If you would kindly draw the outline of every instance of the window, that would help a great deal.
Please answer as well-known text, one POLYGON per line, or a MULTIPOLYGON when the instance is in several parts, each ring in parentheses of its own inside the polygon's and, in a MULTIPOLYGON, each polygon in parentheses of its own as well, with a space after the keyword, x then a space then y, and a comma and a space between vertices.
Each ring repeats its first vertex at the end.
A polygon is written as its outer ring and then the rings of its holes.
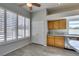
POLYGON ((75 18, 73 22, 73 20, 69 21, 69 34, 79 34, 79 20, 75 20, 75 18))
POLYGON ((25 19, 26 24, 25 22, 26 26, 26 37, 29 37, 30 35, 30 19, 26 18, 25 19))
POLYGON ((16 38, 16 32, 17 34, 16 29, 16 25, 17 15, 16 14, 12 12, 7 10, 6 13, 6 25, 7 23, 6 28, 7 32, 6 30, 7 34, 7 36, 6 36, 8 41, 13 40, 17 39, 16 38))
POLYGON ((78 20, 76 21, 70 21, 69 24, 69 28, 74 29, 79 29, 79 21, 78 20))
POLYGON ((24 17, 20 15, 18 15, 18 38, 24 38, 24 17))
POLYGON ((16 41, 18 37, 19 40, 20 38, 23 39, 27 37, 30 37, 30 19, 20 15, 17 15, 17 14, 8 10, 6 10, 2 8, 0 8, 0 41, 1 45, 3 42, 6 43, 9 41, 10 42, 14 40, 16 41), (18 19, 17 17, 18 16, 18 19))
POLYGON ((4 42, 4 9, 0 8, 0 42, 4 42))

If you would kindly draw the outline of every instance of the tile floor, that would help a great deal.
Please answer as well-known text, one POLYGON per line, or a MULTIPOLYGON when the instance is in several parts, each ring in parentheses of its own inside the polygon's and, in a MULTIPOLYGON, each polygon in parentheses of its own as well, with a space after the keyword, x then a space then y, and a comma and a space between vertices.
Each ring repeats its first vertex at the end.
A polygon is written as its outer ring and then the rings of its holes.
POLYGON ((43 46, 34 44, 29 44, 31 45, 28 45, 22 48, 16 50, 4 56, 79 56, 79 54, 77 52, 69 50, 58 48, 54 47, 50 47, 46 46, 47 47, 43 46))

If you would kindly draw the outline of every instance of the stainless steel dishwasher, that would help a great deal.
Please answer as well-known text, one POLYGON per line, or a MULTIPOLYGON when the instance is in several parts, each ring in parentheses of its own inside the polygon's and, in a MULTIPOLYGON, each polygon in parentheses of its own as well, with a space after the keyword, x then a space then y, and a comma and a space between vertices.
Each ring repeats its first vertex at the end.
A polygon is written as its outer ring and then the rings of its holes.
POLYGON ((77 40, 77 37, 66 37, 66 48, 72 49, 79 53, 79 40, 77 40))

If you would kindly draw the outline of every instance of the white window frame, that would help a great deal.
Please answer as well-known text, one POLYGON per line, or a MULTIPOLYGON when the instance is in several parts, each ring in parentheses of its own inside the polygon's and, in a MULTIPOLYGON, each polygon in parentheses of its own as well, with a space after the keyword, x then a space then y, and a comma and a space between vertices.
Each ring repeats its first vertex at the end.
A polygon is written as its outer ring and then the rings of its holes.
MULTIPOLYGON (((17 28, 16 29, 17 33, 16 31, 16 40, 7 41, 7 29, 6 24, 7 26, 6 20, 7 22, 6 17, 7 19, 6 12, 7 10, 12 12, 15 13, 15 12, 12 11, 4 8, 2 7, 0 7, 0 8, 4 9, 4 42, 1 42, 0 45, 9 44, 7 43, 15 42, 19 40, 18 35, 18 15, 20 14, 16 13, 17 15, 15 16, 17 16, 16 19, 17 17, 16 22, 17 23, 16 26, 17 28)), ((28 17, 26 17, 22 15, 24 18, 24 38, 22 38, 22 40, 28 38, 27 36, 26 38, 26 28, 27 30, 26 25, 25 19, 28 17)), ((31 20, 30 19, 30 18, 27 19, 31 20)), ((30 31, 30 30, 29 29, 29 31, 30 31)), ((30 38, 30 37, 29 36, 29 38, 30 38)))

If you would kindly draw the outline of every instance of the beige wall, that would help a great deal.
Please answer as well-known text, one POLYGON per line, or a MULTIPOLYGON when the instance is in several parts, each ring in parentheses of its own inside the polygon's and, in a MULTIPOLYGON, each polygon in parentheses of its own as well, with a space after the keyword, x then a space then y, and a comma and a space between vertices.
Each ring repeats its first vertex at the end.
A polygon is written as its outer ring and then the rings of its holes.
POLYGON ((34 43, 40 44, 46 46, 47 34, 47 22, 46 18, 47 20, 46 15, 46 10, 41 10, 41 11, 33 13, 32 22, 32 39, 31 39, 33 44, 34 43))

